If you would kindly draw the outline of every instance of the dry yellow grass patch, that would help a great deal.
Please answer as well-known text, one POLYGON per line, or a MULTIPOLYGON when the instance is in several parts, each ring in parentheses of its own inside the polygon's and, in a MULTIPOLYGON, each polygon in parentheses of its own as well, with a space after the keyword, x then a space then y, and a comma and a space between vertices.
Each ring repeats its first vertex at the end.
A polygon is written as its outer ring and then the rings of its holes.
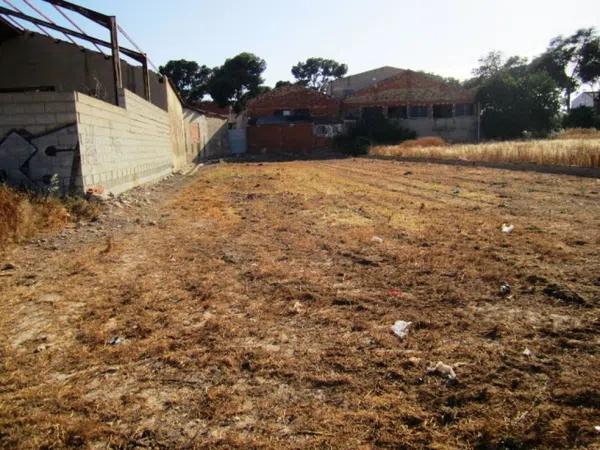
POLYGON ((575 138, 560 138, 562 139, 523 141, 498 142, 478 144, 466 144, 447 146, 422 147, 418 146, 378 146, 370 149, 369 154, 377 156, 402 157, 431 159, 477 161, 504 163, 531 163, 545 165, 574 166, 588 168, 600 168, 600 138, 587 139, 575 138))
POLYGON ((58 247, 39 245, 14 246, 9 259, 15 267, 0 276, 0 448, 224 449, 377 448, 423 449, 596 448, 600 404, 597 341, 600 286, 598 261, 600 212, 598 181, 592 179, 483 168, 362 159, 309 162, 220 164, 201 169, 197 175, 149 194, 150 204, 115 209, 101 218, 102 235, 82 226, 58 247), (439 360, 454 367, 457 381, 427 373, 439 360), (401 340, 389 329, 398 319, 412 322, 408 336, 401 340), (561 299, 543 292, 557 284, 568 294, 561 299), (515 224, 511 235, 499 231, 503 222, 515 224), (510 296, 498 292, 502 282, 511 284, 510 296), (587 304, 568 301, 578 294, 587 304))
POLYGON ((10 241, 16 241, 27 238, 43 229, 54 229, 63 225, 67 221, 69 216, 65 207, 58 200, 50 198, 46 199, 38 198, 17 192, 5 186, 0 186, 0 244, 4 244, 10 241))
POLYGON ((97 216, 99 212, 99 207, 80 198, 68 198, 62 199, 55 197, 39 196, 32 193, 21 192, 10 188, 4 185, 0 185, 0 249, 10 242, 18 242, 31 237, 39 233, 56 230, 62 227, 70 220, 77 220, 81 219, 88 220, 97 216))

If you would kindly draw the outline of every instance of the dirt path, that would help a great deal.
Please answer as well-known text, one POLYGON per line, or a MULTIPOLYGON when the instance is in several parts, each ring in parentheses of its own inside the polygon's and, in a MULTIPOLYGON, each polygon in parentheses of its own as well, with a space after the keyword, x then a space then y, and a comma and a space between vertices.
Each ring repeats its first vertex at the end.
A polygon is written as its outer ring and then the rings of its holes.
POLYGON ((599 446, 600 360, 597 350, 600 339, 600 184, 599 180, 489 169, 351 159, 315 162, 219 164, 136 194, 111 209, 101 222, 6 251, 0 266, 11 262, 17 268, 0 271, 0 444, 5 448, 423 448, 452 449, 593 448, 599 446), (454 366, 456 381, 427 373, 427 367, 440 361, 454 366), (412 321, 408 336, 400 341, 389 329, 396 320, 412 321), (499 231, 503 222, 516 225, 511 235, 499 231), (511 285, 511 293, 498 294, 503 281, 511 285))

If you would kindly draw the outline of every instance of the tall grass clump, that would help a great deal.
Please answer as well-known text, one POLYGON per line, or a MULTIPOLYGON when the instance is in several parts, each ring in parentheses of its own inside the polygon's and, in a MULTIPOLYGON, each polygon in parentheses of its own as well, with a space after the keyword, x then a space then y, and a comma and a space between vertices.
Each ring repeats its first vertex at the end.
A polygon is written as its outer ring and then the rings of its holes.
POLYGON ((369 148, 369 154, 378 156, 450 160, 454 160, 507 163, 529 163, 542 165, 573 166, 588 168, 600 168, 600 138, 585 139, 562 136, 562 138, 545 140, 495 142, 478 144, 466 144, 431 146, 406 145, 386 146, 377 146, 369 148))
POLYGON ((55 231, 63 227, 71 220, 91 220, 99 215, 99 206, 90 203, 83 199, 77 198, 66 198, 62 199, 58 197, 38 194, 30 192, 16 190, 0 183, 0 250, 5 247, 8 243, 21 241, 43 232, 55 231))

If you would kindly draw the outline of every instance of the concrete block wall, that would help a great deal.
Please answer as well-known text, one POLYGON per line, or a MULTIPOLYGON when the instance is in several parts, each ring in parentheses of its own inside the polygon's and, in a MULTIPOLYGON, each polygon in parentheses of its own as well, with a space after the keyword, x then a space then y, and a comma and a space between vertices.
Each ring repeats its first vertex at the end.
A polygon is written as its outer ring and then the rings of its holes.
POLYGON ((183 112, 184 116, 184 122, 186 126, 186 133, 188 137, 188 162, 195 160, 219 158, 229 155, 228 130, 228 122, 227 118, 213 117, 186 108, 183 112), (194 127, 195 131, 191 132, 194 127))
POLYGON ((75 108, 74 93, 39 92, 41 93, 0 93, 0 178, 18 186, 23 186, 36 189, 59 189, 64 192, 81 188, 81 179, 79 171, 77 145, 78 141, 75 108))
POLYGON ((172 159, 174 169, 179 170, 183 168, 189 160, 187 154, 189 139, 189 130, 186 130, 186 125, 183 118, 183 107, 177 95, 170 85, 166 82, 166 90, 168 109, 168 113, 170 128, 170 133, 173 152, 172 159))
POLYGON ((117 194, 140 184, 160 179, 171 173, 173 166, 173 152, 169 114, 127 90, 122 90, 126 108, 118 107, 80 93, 75 93, 75 105, 77 116, 83 186, 85 191, 110 192, 117 194))

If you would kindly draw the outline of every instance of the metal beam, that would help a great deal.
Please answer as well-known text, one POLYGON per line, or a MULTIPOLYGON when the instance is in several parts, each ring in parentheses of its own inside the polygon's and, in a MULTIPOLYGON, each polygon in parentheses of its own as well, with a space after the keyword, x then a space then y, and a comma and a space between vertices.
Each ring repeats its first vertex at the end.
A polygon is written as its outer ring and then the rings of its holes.
POLYGON ((101 25, 105 27, 110 29, 110 16, 105 15, 93 10, 62 0, 41 0, 48 3, 76 12, 101 25))
MULTIPOLYGON (((103 40, 77 32, 61 26, 49 23, 31 16, 14 11, 0 6, 0 14, 19 18, 23 20, 55 30, 78 38, 84 40, 112 49, 112 44, 103 40)), ((119 47, 119 51, 124 54, 141 63, 143 63, 146 59, 145 55, 123 47, 119 47)))

